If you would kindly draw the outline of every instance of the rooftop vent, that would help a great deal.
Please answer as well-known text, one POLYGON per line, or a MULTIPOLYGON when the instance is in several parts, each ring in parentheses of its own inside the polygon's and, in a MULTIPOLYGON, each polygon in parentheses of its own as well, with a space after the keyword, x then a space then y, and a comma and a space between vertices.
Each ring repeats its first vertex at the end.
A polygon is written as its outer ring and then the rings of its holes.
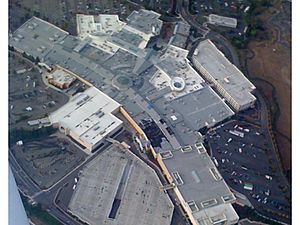
POLYGON ((209 200, 208 200, 201 202, 201 206, 204 208, 210 207, 217 204, 217 200, 215 199, 211 199, 209 200))
POLYGON ((166 159, 174 157, 173 156, 173 155, 171 151, 168 151, 164 152, 160 153, 160 154, 162 158, 162 159, 166 159))
POLYGON ((184 184, 184 183, 178 172, 174 172, 172 173, 174 180, 175 178, 175 181, 177 185, 181 185, 184 184))
POLYGON ((20 39, 21 39, 25 38, 20 34, 19 34, 16 36, 20 39))
POLYGON ((192 201, 188 201, 187 203, 193 213, 194 212, 199 211, 199 209, 194 200, 190 200, 192 201))
POLYGON ((101 127, 99 126, 98 126, 93 129, 95 131, 96 131, 101 127))
POLYGON ((230 82, 227 76, 226 78, 225 76, 224 80, 227 84, 230 83, 230 82))
POLYGON ((227 219, 225 215, 223 214, 222 214, 212 217, 209 218, 212 223, 212 224, 217 225, 227 224, 225 223, 227 220, 227 219))
POLYGON ((221 197, 224 202, 225 203, 232 202, 236 199, 235 198, 233 194, 228 194, 230 195, 226 195, 221 197))
POLYGON ((213 177, 216 181, 220 181, 222 178, 217 169, 215 168, 211 168, 209 169, 213 177))
POLYGON ((197 142, 196 141, 195 146, 200 154, 207 152, 206 151, 206 150, 201 142, 197 142))
POLYGON ((185 146, 181 148, 181 151, 185 153, 188 152, 192 151, 192 147, 189 145, 187 146, 185 146))
POLYGON ((100 135, 104 134, 106 131, 107 130, 103 130, 99 132, 100 135))

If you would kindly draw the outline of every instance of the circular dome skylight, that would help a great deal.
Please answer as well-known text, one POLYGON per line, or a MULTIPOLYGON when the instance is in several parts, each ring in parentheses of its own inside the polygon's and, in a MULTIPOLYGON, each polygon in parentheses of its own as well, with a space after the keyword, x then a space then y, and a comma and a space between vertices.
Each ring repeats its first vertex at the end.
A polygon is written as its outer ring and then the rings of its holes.
POLYGON ((173 79, 172 77, 171 84, 171 89, 174 91, 180 92, 181 91, 185 88, 185 82, 183 78, 179 77, 174 77, 173 79))

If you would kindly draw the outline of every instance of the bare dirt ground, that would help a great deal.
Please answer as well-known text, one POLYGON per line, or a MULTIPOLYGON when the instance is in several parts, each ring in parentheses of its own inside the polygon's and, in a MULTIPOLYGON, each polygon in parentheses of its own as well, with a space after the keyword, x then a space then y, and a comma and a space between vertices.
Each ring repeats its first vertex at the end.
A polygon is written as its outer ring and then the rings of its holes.
POLYGON ((270 37, 268 40, 260 42, 256 41, 249 42, 248 50, 241 52, 241 62, 246 61, 248 72, 254 83, 266 98, 272 114, 273 126, 274 133, 281 156, 283 166, 285 170, 289 170, 291 167, 291 50, 290 9, 288 3, 282 3, 281 1, 277 1, 268 11, 261 15, 261 19, 266 26, 266 30, 270 37))
POLYGON ((289 51, 278 44, 272 44, 261 48, 259 44, 253 43, 250 45, 256 55, 248 64, 249 73, 253 75, 269 82, 271 87, 264 87, 266 82, 257 81, 256 84, 267 98, 274 116, 275 111, 274 100, 271 98, 276 98, 279 107, 280 113, 278 116, 276 123, 277 137, 278 147, 282 154, 283 164, 289 169, 291 153, 290 151, 291 127, 291 68, 290 61, 291 59, 289 51), (272 92, 272 85, 276 90, 275 97, 272 92), (276 49, 275 53, 272 49, 276 49))

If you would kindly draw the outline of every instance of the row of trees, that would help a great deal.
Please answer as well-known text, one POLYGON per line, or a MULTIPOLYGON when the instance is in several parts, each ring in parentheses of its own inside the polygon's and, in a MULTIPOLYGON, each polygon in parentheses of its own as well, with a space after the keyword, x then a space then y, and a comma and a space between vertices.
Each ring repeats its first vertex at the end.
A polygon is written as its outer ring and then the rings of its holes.
POLYGON ((248 42, 254 39, 263 40, 265 40, 269 38, 269 37, 262 20, 259 17, 266 9, 272 6, 272 1, 270 0, 254 0, 252 1, 251 2, 250 7, 246 14, 244 18, 245 25, 249 27, 248 28, 245 37, 234 37, 232 40, 232 44, 236 47, 241 49, 243 48, 247 48, 248 42))

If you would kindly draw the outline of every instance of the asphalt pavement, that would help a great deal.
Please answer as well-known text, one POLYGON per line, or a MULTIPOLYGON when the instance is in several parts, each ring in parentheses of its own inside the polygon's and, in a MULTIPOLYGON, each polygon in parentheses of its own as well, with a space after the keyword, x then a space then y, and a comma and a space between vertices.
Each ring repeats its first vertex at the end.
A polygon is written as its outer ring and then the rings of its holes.
POLYGON ((288 185, 280 170, 279 164, 268 137, 267 139, 268 132, 257 126, 243 122, 234 120, 226 123, 215 128, 206 135, 209 144, 212 151, 212 157, 220 172, 229 186, 246 196, 257 211, 264 215, 286 223, 290 223, 291 206, 286 197, 290 198, 290 190, 288 185), (245 189, 247 185, 254 186, 249 190, 245 189))

